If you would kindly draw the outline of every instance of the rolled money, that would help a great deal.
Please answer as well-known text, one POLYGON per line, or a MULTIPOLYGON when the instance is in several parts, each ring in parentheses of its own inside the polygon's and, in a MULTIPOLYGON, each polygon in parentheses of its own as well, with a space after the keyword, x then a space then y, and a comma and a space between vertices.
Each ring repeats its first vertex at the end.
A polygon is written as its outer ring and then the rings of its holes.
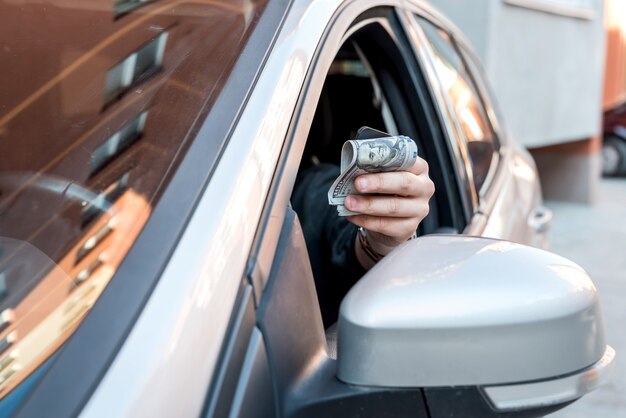
POLYGON ((341 173, 328 191, 329 204, 337 206, 338 216, 348 216, 357 214, 346 209, 343 205, 346 197, 351 194, 359 194, 354 187, 354 181, 357 176, 367 173, 384 172, 407 170, 414 165, 417 157, 417 146, 413 140, 406 136, 390 136, 385 137, 366 139, 358 139, 346 141, 342 147, 341 164, 341 173))

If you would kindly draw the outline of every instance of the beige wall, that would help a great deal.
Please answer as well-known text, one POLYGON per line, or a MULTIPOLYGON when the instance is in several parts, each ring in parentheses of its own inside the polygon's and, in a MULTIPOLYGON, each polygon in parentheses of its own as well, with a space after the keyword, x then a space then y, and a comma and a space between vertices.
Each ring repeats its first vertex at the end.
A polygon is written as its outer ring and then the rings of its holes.
MULTIPOLYGON (((544 194, 550 198, 558 200, 566 200, 590 203, 595 202, 597 177, 599 179, 600 161, 598 155, 602 142, 602 133, 586 140, 548 147, 539 148, 531 150, 540 169, 544 194)), ((603 93, 603 106, 598 109, 598 113, 616 106, 626 101, 626 0, 604 0, 605 55, 603 93)))
POLYGON ((604 64, 604 25, 602 0, 572 2, 584 6, 558 7, 547 7, 554 4, 567 4, 567 2, 543 0, 428 0, 461 29, 479 54, 509 129, 515 139, 527 147, 540 147, 589 138, 599 134, 601 123, 601 114, 598 110, 602 105, 604 64))
POLYGON ((543 0, 429 0, 461 28, 474 45, 483 62, 500 103, 504 116, 515 139, 530 148, 539 169, 545 196, 550 199, 591 203, 595 201, 600 173, 599 153, 602 142, 602 111, 626 101, 626 0, 584 0, 572 2, 543 0))

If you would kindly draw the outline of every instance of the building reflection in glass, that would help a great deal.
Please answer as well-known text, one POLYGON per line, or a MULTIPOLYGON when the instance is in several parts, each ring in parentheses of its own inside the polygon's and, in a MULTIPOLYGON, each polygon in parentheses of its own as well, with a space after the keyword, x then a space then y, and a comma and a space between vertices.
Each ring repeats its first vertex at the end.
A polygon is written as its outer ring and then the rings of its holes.
POLYGON ((68 339, 115 274, 147 220, 221 90, 239 54, 265 6, 265 1, 239 0, 225 2, 200 0, 108 1, 46 0, 28 1, 0 0, 0 131, 0 400, 29 376, 68 339))

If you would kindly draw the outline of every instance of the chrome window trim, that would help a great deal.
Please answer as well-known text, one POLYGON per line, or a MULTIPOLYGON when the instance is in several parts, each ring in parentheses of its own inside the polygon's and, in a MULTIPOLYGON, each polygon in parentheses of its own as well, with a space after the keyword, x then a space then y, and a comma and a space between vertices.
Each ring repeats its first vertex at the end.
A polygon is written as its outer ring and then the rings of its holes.
POLYGON ((483 203, 484 200, 488 198, 489 193, 495 181, 496 174, 501 171, 502 161, 502 155, 498 150, 494 150, 492 155, 492 159, 490 163, 490 167, 478 193, 479 197, 479 210, 484 210, 485 206, 483 203))
POLYGON ((505 162, 509 155, 509 151, 508 148, 501 148, 500 152, 494 151, 493 158, 494 160, 490 166, 489 170, 479 194, 480 198, 478 210, 480 213, 490 214, 497 200, 498 196, 497 191, 501 189, 505 178, 505 162))
POLYGON ((485 214, 480 212, 475 212, 471 219, 471 220, 466 227, 462 232, 464 234, 470 236, 483 236, 487 227, 488 222, 488 218, 485 214))

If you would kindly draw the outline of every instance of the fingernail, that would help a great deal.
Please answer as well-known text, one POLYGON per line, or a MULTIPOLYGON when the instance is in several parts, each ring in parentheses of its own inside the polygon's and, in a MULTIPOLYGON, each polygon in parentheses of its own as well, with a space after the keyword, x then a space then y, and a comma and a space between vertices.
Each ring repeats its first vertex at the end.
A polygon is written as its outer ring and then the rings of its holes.
POLYGON ((356 180, 359 191, 363 192, 368 190, 369 184, 369 180, 366 178, 360 178, 356 180))

